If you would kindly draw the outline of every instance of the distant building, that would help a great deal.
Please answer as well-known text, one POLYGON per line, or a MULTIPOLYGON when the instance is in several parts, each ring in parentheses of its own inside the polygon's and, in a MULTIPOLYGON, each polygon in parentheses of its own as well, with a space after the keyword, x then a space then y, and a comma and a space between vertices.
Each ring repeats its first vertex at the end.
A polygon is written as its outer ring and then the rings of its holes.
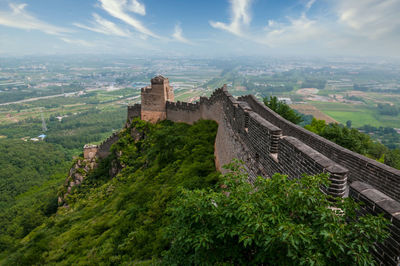
POLYGON ((292 100, 289 98, 278 97, 278 101, 282 102, 286 104, 292 104, 292 100))
POLYGON ((42 140, 47 136, 44 134, 42 134, 37 137, 37 138, 42 140))

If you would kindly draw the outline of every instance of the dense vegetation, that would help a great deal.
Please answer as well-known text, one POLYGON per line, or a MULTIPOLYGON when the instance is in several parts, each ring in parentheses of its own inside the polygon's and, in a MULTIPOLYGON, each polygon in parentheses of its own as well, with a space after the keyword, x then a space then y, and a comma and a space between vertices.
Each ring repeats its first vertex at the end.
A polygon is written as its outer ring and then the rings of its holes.
POLYGON ((17 140, 0 140, 0 246, 0 253, 6 249, 12 248, 17 240, 22 238, 57 210, 57 189, 61 183, 65 178, 65 173, 68 169, 68 157, 61 147, 51 144, 40 142, 36 143, 17 140))
POLYGON ((49 120, 46 121, 48 132, 42 132, 42 120, 38 118, 29 118, 16 123, 0 125, 0 134, 10 139, 21 138, 27 136, 37 136, 43 133, 47 135, 45 141, 49 143, 59 144, 64 148, 68 150, 77 149, 81 150, 84 145, 88 143, 101 141, 111 134, 112 131, 120 129, 123 125, 126 119, 126 108, 119 107, 111 110, 101 110, 93 108, 83 112, 73 114, 69 114, 60 121, 53 116, 51 116, 49 120))
POLYGON ((369 125, 365 125, 365 126, 359 128, 360 131, 364 133, 368 134, 377 139, 383 144, 390 149, 399 149, 400 147, 400 135, 394 128, 388 127, 374 127, 369 125))
POLYGON ((230 164, 232 172, 224 177, 221 184, 214 189, 192 190, 182 190, 182 197, 175 201, 172 211, 173 222, 169 228, 169 235, 173 240, 171 249, 166 254, 164 265, 240 265, 281 265, 371 265, 374 259, 369 251, 375 241, 382 241, 387 235, 385 218, 368 215, 358 219, 356 214, 357 204, 350 198, 332 202, 327 195, 320 192, 320 185, 327 185, 327 175, 305 176, 299 180, 288 180, 286 176, 276 174, 270 179, 258 178, 253 185, 249 183, 247 174, 239 168, 237 164, 230 164))
POLYGON ((25 192, 31 187, 39 185, 48 178, 47 173, 54 173, 63 169, 64 171, 63 163, 67 160, 65 152, 58 146, 40 142, 35 143, 31 142, 25 142, 17 140, 6 140, 2 139, 0 143, 0 213, 14 201, 17 196, 25 192))
POLYGON ((379 114, 383 115, 396 116, 399 114, 399 108, 398 108, 395 106, 388 104, 377 103, 379 104, 377 106, 379 114))
POLYGON ((169 240, 164 237, 165 229, 170 223, 170 217, 166 212, 167 203, 176 198, 181 187, 188 189, 206 188, 217 182, 219 174, 215 170, 213 148, 217 125, 213 121, 200 121, 192 126, 185 124, 166 121, 153 125, 137 120, 134 124, 136 128, 135 132, 147 137, 136 142, 131 136, 129 130, 122 132, 120 140, 112 147, 118 156, 111 157, 101 163, 100 167, 89 176, 80 187, 74 190, 67 201, 69 208, 61 207, 56 215, 51 217, 33 231, 14 248, 7 250, 4 264, 52 264, 56 263, 71 264, 115 264, 128 263, 159 258, 161 254, 169 245, 169 240), (113 179, 107 178, 111 165, 124 165, 123 171, 113 179))
POLYGON ((57 211, 57 192, 64 181, 72 160, 72 156, 81 153, 83 145, 88 142, 103 140, 111 133, 113 128, 118 129, 122 127, 126 114, 125 107, 108 110, 101 110, 93 109, 86 112, 71 114, 60 122, 54 118, 47 121, 48 132, 44 133, 51 137, 45 141, 33 142, 28 139, 24 142, 19 138, 27 136, 33 137, 43 133, 41 128, 42 120, 35 118, 29 118, 16 123, 4 124, 0 126, 0 134, 3 138, 0 143, 0 253, 6 249, 10 250, 24 237, 35 228, 41 224, 57 211))
POLYGON ((126 117, 126 113, 120 109, 109 111, 103 111, 95 109, 90 110, 70 117, 63 118, 61 122, 57 120, 50 120, 49 125, 49 129, 46 140, 47 142, 52 143, 59 144, 68 149, 81 149, 85 144, 93 142, 98 142, 106 138, 110 134, 110 130, 117 130, 121 128, 126 117))

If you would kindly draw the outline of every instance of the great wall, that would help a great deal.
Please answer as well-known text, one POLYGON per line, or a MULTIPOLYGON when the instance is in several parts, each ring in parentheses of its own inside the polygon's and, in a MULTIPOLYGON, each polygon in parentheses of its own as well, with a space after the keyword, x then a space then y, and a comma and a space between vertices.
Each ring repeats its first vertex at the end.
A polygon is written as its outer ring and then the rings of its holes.
MULTIPOLYGON (((215 162, 218 170, 223 171, 222 166, 237 158, 243 160, 251 179, 257 176, 269 177, 276 173, 282 173, 287 175, 291 178, 300 178, 304 174, 315 174, 323 172, 329 173, 331 184, 328 188, 323 188, 324 192, 336 197, 351 197, 358 201, 363 202, 362 213, 378 214, 383 213, 386 218, 390 220, 390 237, 383 243, 376 245, 377 251, 371 251, 379 263, 383 265, 400 265, 400 171, 348 150, 335 144, 284 119, 259 101, 252 95, 243 96, 236 99, 228 92, 226 87, 216 89, 210 97, 201 97, 199 102, 194 103, 174 102, 173 89, 169 85, 169 80, 161 76, 157 76, 151 80, 151 87, 143 88, 141 92, 142 102, 128 107, 128 124, 135 116, 152 123, 166 119, 176 122, 193 123, 200 119, 215 120, 218 124, 218 130, 215 142, 215 162)), ((103 158, 108 155, 111 145, 118 140, 118 134, 114 134, 98 146, 88 145, 84 147, 84 158, 91 160, 96 157, 103 158)))

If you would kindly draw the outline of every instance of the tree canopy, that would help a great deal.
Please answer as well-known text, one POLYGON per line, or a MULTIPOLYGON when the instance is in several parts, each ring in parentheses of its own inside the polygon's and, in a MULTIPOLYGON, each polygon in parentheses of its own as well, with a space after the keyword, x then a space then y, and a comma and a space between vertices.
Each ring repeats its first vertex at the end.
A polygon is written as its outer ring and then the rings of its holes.
POLYGON ((253 185, 249 183, 247 174, 235 163, 228 166, 232 172, 224 176, 217 189, 188 190, 184 188, 171 209, 172 223, 168 231, 172 241, 172 246, 165 254, 163 264, 194 265, 222 265, 226 264, 239 265, 332 265, 365 265, 374 263, 370 251, 375 241, 382 241, 387 235, 386 229, 387 222, 383 217, 367 216, 357 217, 356 212, 358 205, 349 198, 333 201, 319 190, 320 186, 328 183, 327 175, 305 176, 300 179, 290 180, 284 175, 276 174, 270 179, 258 178, 253 185))
POLYGON ((303 121, 302 116, 289 107, 290 106, 285 103, 279 100, 275 95, 274 97, 270 96, 269 101, 267 97, 266 96, 263 100, 265 105, 280 115, 284 118, 295 124, 298 124, 303 121))

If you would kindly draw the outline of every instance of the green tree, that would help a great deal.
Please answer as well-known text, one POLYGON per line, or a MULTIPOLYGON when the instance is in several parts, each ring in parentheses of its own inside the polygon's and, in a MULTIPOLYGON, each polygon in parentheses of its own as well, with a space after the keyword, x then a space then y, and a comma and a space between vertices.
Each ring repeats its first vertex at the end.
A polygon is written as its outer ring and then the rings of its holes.
POLYGON ((352 126, 352 122, 353 121, 350 120, 346 121, 346 126, 349 128, 353 127, 352 126))
POLYGON ((301 179, 290 180, 284 175, 276 174, 270 179, 258 178, 252 185, 248 181, 248 176, 235 163, 228 166, 231 171, 214 190, 183 190, 182 195, 170 209, 173 221, 169 229, 169 237, 173 238, 172 246, 164 255, 163 264, 194 265, 220 265, 226 263, 236 265, 259 265, 267 263, 273 265, 355 265, 365 265, 374 263, 370 252, 375 242, 383 241, 387 236, 387 221, 381 216, 376 217, 371 215, 357 217, 356 212, 358 205, 350 198, 334 201, 320 191, 320 186, 328 184, 327 175, 305 176, 301 179))
POLYGON ((392 160, 395 160, 396 156, 392 156, 392 159, 388 160, 385 159, 385 154, 389 153, 389 149, 382 144, 377 142, 374 142, 369 135, 361 132, 354 128, 344 127, 343 125, 335 124, 331 124, 327 125, 324 120, 318 120, 314 118, 310 124, 305 126, 304 128, 317 134, 343 147, 368 157, 385 163, 392 166, 397 164, 392 160))
POLYGON ((394 150, 390 150, 386 155, 384 158, 384 163, 390 166, 395 168, 400 169, 400 149, 396 149, 394 150))
POLYGON ((269 100, 266 96, 263 100, 265 105, 286 119, 293 123, 298 124, 302 122, 303 121, 302 116, 298 114, 285 103, 281 101, 278 100, 276 96, 272 97, 272 95, 269 100))
POLYGON ((313 118, 311 124, 305 126, 304 128, 319 135, 321 135, 324 130, 326 126, 326 124, 324 120, 318 120, 315 118, 313 118))

